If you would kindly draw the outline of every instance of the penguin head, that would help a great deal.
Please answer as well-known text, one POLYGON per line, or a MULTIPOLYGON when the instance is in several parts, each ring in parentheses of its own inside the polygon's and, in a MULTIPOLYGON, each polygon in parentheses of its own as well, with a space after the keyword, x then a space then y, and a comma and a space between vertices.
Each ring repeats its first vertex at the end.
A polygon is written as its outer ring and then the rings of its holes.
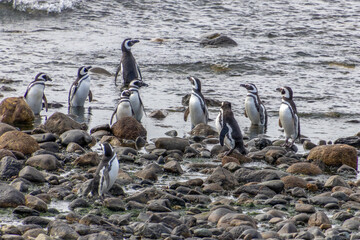
POLYGON ((139 88, 143 86, 147 86, 149 85, 140 80, 133 80, 129 85, 130 88, 139 88))
POLYGON ((201 83, 199 79, 195 77, 188 77, 188 79, 191 83, 194 90, 199 90, 197 91, 201 92, 201 83))
POLYGON ((240 86, 246 88, 249 93, 253 93, 256 94, 258 93, 257 86, 256 88, 255 84, 250 83, 248 84, 240 84, 240 86))
POLYGON ((78 71, 78 77, 81 78, 88 74, 89 70, 93 67, 89 66, 83 66, 79 68, 78 71))
POLYGON ((122 90, 121 97, 122 98, 129 98, 132 92, 129 90, 124 90, 123 92, 122 90))
POLYGON ((139 42, 139 40, 135 39, 128 38, 124 40, 122 44, 122 48, 121 46, 122 51, 131 51, 131 47, 135 44, 139 42))
POLYGON ((231 103, 227 101, 223 101, 225 102, 222 102, 221 107, 222 110, 231 110, 231 103))
POLYGON ((101 144, 100 145, 103 151, 104 156, 107 157, 111 157, 113 154, 113 149, 111 145, 109 143, 105 142, 101 144))
POLYGON ((291 88, 286 86, 284 87, 275 89, 278 91, 282 94, 283 98, 290 99, 294 98, 293 97, 293 92, 291 88))
POLYGON ((38 73, 35 78, 35 81, 44 81, 44 82, 48 81, 52 81, 52 79, 44 73, 40 72, 42 73, 38 73))

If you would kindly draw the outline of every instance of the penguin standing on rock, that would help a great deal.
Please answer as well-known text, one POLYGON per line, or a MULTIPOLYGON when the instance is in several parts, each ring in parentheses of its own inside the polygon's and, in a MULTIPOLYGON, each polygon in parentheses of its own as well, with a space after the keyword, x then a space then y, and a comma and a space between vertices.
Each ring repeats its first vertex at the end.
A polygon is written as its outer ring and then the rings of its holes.
POLYGON ((115 85, 117 85, 117 79, 119 74, 119 72, 122 77, 124 86, 129 86, 130 82, 136 79, 141 80, 142 82, 142 78, 141 74, 140 69, 131 51, 131 47, 135 44, 139 42, 139 40, 135 39, 128 38, 123 41, 121 48, 122 52, 122 58, 115 75, 115 85))
POLYGON ((236 148, 241 154, 245 155, 247 153, 244 146, 243 137, 239 126, 237 122, 231 109, 231 103, 226 101, 222 103, 219 115, 217 116, 216 123, 216 127, 219 133, 219 140, 222 147, 225 143, 230 150, 226 154, 228 157, 236 148))
POLYGON ((149 86, 142 81, 138 80, 132 80, 129 86, 129 90, 131 93, 130 99, 131 107, 132 107, 135 119, 139 122, 141 122, 141 120, 145 111, 144 110, 143 102, 142 101, 139 92, 139 88, 143 86, 149 86))
POLYGON ((78 76, 76 80, 72 83, 69 93, 68 100, 69 107, 83 107, 85 102, 86 98, 89 97, 89 102, 93 101, 92 100, 92 93, 90 89, 90 79, 89 70, 93 67, 89 66, 83 66, 78 69, 78 76))
POLYGON ((49 76, 44 73, 40 72, 42 73, 37 74, 34 81, 31 82, 28 86, 25 94, 24 97, 26 101, 32 110, 35 115, 39 115, 42 109, 42 99, 44 102, 46 111, 48 111, 48 105, 46 97, 44 93, 45 86, 45 82, 49 81, 53 81, 52 80, 49 76))
POLYGON ((119 163, 115 153, 112 147, 109 143, 105 142, 106 143, 101 144, 102 149, 104 154, 99 164, 95 173, 95 176, 92 183, 92 189, 89 195, 92 196, 98 196, 103 199, 104 194, 108 192, 114 184, 118 174, 119 168, 119 163))
POLYGON ((125 117, 130 116, 130 117, 134 116, 134 112, 132 108, 130 100, 131 93, 132 92, 128 90, 124 90, 121 94, 121 97, 117 107, 111 116, 110 125, 112 125, 112 122, 115 115, 117 120, 117 121, 123 117, 125 117))
POLYGON ((258 91, 256 86, 255 85, 250 83, 251 84, 242 84, 239 86, 246 88, 248 92, 245 101, 245 116, 250 119, 252 125, 257 125, 264 126, 266 127, 268 119, 266 108, 260 99, 258 95, 258 91))
POLYGON ((199 79, 194 77, 188 77, 188 80, 191 82, 192 86, 192 91, 189 102, 189 106, 186 110, 184 114, 184 120, 187 121, 187 118, 190 113, 191 123, 191 129, 193 129, 196 125, 200 123, 204 123, 207 124, 208 122, 209 116, 207 107, 205 101, 205 99, 201 92, 201 83, 199 79))
POLYGON ((288 147, 292 147, 294 144, 296 139, 300 139, 300 123, 299 118, 297 112, 296 106, 293 100, 293 92, 291 88, 289 87, 283 87, 281 88, 277 88, 276 90, 280 92, 282 95, 282 102, 279 111, 279 126, 283 128, 285 137, 285 142, 284 146, 288 147), (291 137, 292 141, 289 145, 289 140, 291 137))

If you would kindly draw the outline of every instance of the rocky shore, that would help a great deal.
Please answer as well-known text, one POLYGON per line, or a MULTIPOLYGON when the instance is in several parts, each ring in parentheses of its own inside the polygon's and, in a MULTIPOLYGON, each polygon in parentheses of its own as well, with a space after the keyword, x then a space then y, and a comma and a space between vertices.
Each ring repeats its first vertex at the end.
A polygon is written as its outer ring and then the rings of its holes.
POLYGON ((336 140, 335 144, 326 145, 325 140, 316 144, 305 140, 303 146, 307 151, 303 154, 281 147, 282 140, 272 141, 263 137, 245 141, 250 154, 243 156, 234 152, 231 156, 223 156, 227 148, 219 146, 217 134, 210 126, 199 124, 191 133, 190 138, 178 138, 176 130, 170 131, 164 137, 146 141, 146 131, 135 119, 129 118, 112 126, 104 125, 88 130, 86 125, 78 123, 62 113, 55 113, 42 125, 30 131, 20 131, 5 123, 0 123, 0 199, 1 239, 34 239, 38 240, 63 239, 246 239, 360 239, 360 183, 357 179, 358 150, 360 146, 360 135, 336 140), (121 167, 115 184, 103 201, 82 195, 92 178, 99 162, 101 153, 97 144, 105 141, 110 142, 114 147, 121 167))

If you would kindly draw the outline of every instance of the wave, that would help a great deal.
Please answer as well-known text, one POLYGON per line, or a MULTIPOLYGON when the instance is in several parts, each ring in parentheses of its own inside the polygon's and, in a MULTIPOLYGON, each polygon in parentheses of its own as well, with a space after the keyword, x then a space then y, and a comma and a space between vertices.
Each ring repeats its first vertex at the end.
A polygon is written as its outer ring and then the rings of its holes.
POLYGON ((3 3, 12 5, 13 9, 20 11, 27 12, 31 12, 35 11, 36 12, 41 11, 39 12, 55 13, 59 13, 65 10, 69 10, 73 9, 80 4, 86 1, 84 0, 0 0, 0 4, 3 3))

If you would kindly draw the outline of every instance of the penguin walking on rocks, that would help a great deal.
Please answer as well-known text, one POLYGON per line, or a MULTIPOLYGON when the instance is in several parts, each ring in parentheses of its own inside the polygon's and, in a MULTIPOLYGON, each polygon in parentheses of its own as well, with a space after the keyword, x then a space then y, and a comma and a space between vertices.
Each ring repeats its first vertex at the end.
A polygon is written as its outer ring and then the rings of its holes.
POLYGON ((112 147, 109 143, 106 142, 101 145, 103 152, 103 156, 96 170, 94 180, 93 178, 91 193, 90 191, 89 196, 98 196, 102 199, 105 193, 109 191, 114 184, 118 174, 119 168, 119 163, 115 153, 112 147))
POLYGON ((24 95, 24 97, 27 103, 30 107, 35 115, 39 115, 42 109, 42 101, 44 101, 46 112, 48 111, 48 105, 46 97, 44 93, 45 86, 45 82, 49 81, 53 81, 52 80, 49 76, 44 73, 41 72, 36 75, 35 80, 31 82, 28 86, 26 91, 24 95))
POLYGON ((123 117, 125 117, 130 116, 130 117, 134 116, 134 112, 132 108, 130 100, 131 92, 130 90, 125 90, 121 93, 121 97, 119 102, 116 108, 111 117, 110 124, 111 126, 114 116, 116 116, 117 121, 123 117))
POLYGON ((68 100, 69 107, 83 107, 85 102, 86 98, 89 97, 89 102, 93 101, 92 100, 92 93, 90 89, 90 79, 89 70, 93 67, 89 66, 83 66, 78 69, 78 76, 76 80, 72 83, 69 93, 68 100))
POLYGON ((253 84, 249 83, 251 84, 242 84, 239 86, 246 88, 248 93, 245 99, 245 117, 249 118, 253 126, 254 125, 265 126, 266 128, 267 124, 268 118, 266 109, 259 97, 257 87, 253 84))
POLYGON ((188 116, 190 113, 191 125, 191 129, 193 129, 196 125, 200 123, 204 123, 207 124, 209 119, 209 116, 207 107, 205 101, 205 99, 201 92, 201 83, 199 79, 194 77, 188 77, 188 80, 191 82, 192 86, 192 91, 189 102, 189 105, 184 114, 184 120, 187 121, 188 116))
POLYGON ((236 148, 241 154, 246 155, 247 152, 244 146, 243 137, 239 126, 237 122, 231 109, 231 103, 226 101, 222 103, 221 108, 219 114, 216 119, 216 127, 219 133, 219 140, 222 147, 225 143, 230 150, 226 154, 226 156, 230 155, 236 148))
POLYGON ((142 100, 141 99, 139 92, 139 88, 143 86, 148 86, 147 84, 142 81, 138 80, 132 80, 129 86, 129 90, 131 93, 130 99, 131 107, 132 107, 135 119, 139 122, 141 122, 141 120, 145 112, 142 100))
POLYGON ((137 79, 142 81, 142 77, 141 74, 140 69, 131 51, 131 47, 135 44, 139 42, 139 40, 135 39, 128 38, 123 41, 121 48, 122 52, 122 56, 121 60, 115 75, 115 84, 117 87, 117 79, 119 74, 119 72, 122 77, 124 86, 128 86, 133 80, 137 79))
POLYGON ((284 146, 288 147, 292 147, 297 139, 300 139, 300 123, 297 111, 296 106, 293 100, 293 92, 291 88, 289 87, 284 87, 280 88, 275 89, 280 92, 282 96, 282 102, 280 106, 279 113, 279 126, 283 128, 285 137, 285 142, 284 146), (293 139, 291 143, 289 143, 289 138, 293 139))

